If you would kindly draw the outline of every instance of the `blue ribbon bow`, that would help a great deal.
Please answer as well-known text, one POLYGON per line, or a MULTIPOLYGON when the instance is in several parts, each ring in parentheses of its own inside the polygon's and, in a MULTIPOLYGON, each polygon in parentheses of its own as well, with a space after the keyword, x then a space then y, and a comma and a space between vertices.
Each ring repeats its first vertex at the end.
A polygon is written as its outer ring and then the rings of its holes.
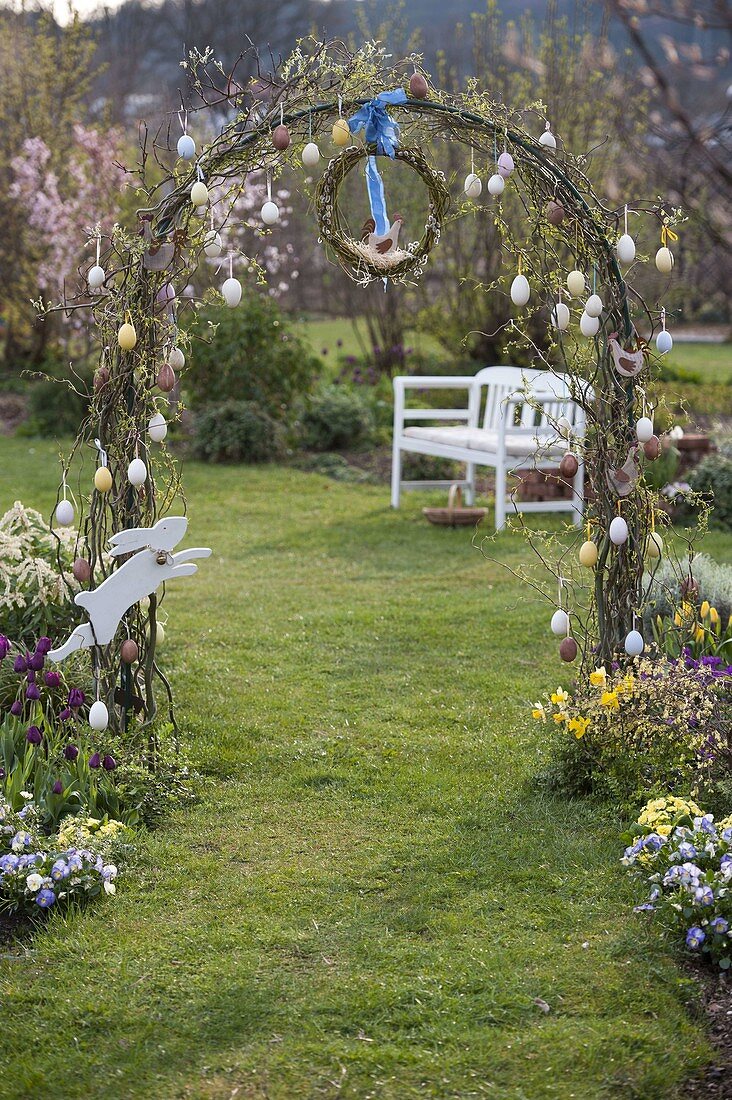
MULTIPOLYGON (((363 129, 366 142, 375 145, 377 154, 386 155, 393 159, 399 143, 399 126, 389 115, 386 109, 387 105, 397 105, 406 102, 407 96, 403 88, 380 93, 362 107, 348 121, 350 132, 356 133, 363 129)), ((383 234, 389 230, 383 183, 377 167, 376 156, 368 156, 366 167, 367 190, 376 233, 383 234)))

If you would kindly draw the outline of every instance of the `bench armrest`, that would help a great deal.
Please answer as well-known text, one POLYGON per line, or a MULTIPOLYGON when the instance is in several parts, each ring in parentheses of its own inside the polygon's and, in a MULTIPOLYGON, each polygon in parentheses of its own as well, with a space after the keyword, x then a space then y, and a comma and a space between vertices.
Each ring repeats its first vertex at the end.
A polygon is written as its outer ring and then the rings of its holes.
POLYGON ((451 389, 470 388, 475 382, 475 376, 398 376, 393 379, 394 390, 438 388, 451 389))
POLYGON ((394 395, 394 434, 395 438, 402 434, 406 421, 453 420, 464 422, 470 427, 477 426, 480 403, 481 387, 474 376, 398 376, 393 379, 394 395), (418 389, 463 389, 468 391, 468 402, 457 408, 406 408, 406 390, 418 389))

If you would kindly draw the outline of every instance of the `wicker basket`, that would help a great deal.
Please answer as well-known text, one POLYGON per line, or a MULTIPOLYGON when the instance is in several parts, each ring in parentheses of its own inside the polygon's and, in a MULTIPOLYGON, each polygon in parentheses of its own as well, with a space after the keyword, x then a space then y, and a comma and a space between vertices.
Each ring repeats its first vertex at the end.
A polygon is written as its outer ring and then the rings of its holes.
POLYGON ((462 489, 460 485, 452 484, 449 490, 447 507, 431 507, 423 508, 423 514, 431 523, 439 525, 458 526, 474 525, 480 522, 486 514, 489 509, 481 507, 462 507, 462 489))

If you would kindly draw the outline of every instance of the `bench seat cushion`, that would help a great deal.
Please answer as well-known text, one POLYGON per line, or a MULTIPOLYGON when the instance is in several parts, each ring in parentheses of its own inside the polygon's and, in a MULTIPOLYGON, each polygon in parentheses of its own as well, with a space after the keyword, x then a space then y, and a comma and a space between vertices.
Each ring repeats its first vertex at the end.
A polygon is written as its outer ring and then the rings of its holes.
MULTIPOLYGON (((453 427, 409 427, 403 433, 405 437, 482 452, 487 454, 496 455, 498 447, 498 432, 494 430, 459 426, 453 427)), ((553 457, 561 458, 566 450, 566 446, 551 428, 537 427, 533 433, 524 435, 510 432, 506 434, 506 454, 513 456, 532 456, 540 449, 542 458, 553 457)))

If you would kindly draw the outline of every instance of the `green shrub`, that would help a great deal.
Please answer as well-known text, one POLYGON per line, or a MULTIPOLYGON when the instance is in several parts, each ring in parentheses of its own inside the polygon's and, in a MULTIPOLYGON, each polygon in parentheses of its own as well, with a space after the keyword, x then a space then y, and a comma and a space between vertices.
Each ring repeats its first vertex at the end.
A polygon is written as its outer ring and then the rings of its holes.
POLYGON ((88 368, 74 368, 75 374, 71 374, 68 363, 54 357, 47 360, 39 369, 47 378, 31 382, 28 391, 28 420, 22 427, 22 433, 54 438, 76 434, 89 409, 89 397, 84 395, 92 389, 92 371, 88 368), (67 384, 70 380, 74 388, 67 384))
POLYGON ((713 507, 710 516, 710 525, 726 530, 732 530, 732 458, 722 454, 714 454, 706 457, 689 475, 689 483, 694 491, 712 498, 713 507))
POLYGON ((337 386, 329 386, 320 390, 311 400, 301 419, 301 427, 303 442, 306 448, 317 451, 330 451, 335 449, 356 447, 368 439, 374 427, 373 415, 367 401, 360 393, 337 386))
POLYGON ((195 419, 193 449, 196 457, 212 463, 255 463, 271 461, 283 452, 283 439, 282 426, 259 405, 253 401, 230 400, 217 404, 209 405, 200 412, 195 419))
POLYGON ((198 313, 199 333, 206 338, 194 344, 184 378, 184 388, 193 407, 201 407, 226 398, 238 402, 255 402, 271 416, 281 420, 289 419, 293 405, 311 391, 321 366, 308 347, 286 322, 275 302, 259 293, 251 293, 243 298, 240 306, 235 309, 212 307, 198 313), (215 336, 206 333, 207 322, 217 326, 215 336))

